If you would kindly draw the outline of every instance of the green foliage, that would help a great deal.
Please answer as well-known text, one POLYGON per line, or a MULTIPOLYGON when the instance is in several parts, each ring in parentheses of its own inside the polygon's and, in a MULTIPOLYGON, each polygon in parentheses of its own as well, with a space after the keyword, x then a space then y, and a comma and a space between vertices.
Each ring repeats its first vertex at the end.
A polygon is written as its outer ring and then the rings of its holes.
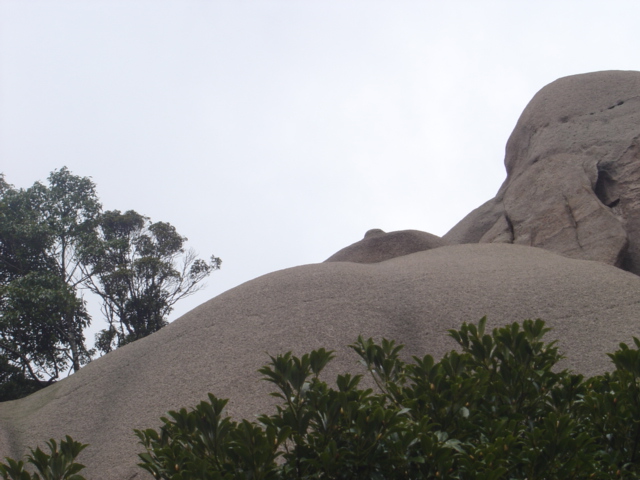
MULTIPOLYGON (((361 386, 362 375, 339 374, 331 387, 320 376, 334 354, 322 348, 298 358, 290 353, 270 357, 270 362, 259 371, 274 387, 273 396, 281 400, 274 415, 259 415, 257 422, 234 421, 223 413, 227 402, 212 395, 194 408, 168 412, 160 428, 134 431, 146 451, 139 455, 141 467, 158 479, 174 480, 397 479, 438 479, 483 480, 640 479, 640 341, 635 337, 633 347, 621 343, 619 350, 609 355, 616 370, 588 379, 557 368, 561 358, 555 344, 542 341, 547 329, 541 320, 510 324, 486 334, 484 318, 476 324, 465 324, 449 333, 460 347, 437 361, 429 355, 407 361, 400 356, 402 346, 383 339, 380 344, 361 337, 351 346, 372 378, 376 390, 361 386)), ((52 455, 33 450, 26 460, 35 466, 43 479, 63 478, 78 479, 74 458, 85 447, 67 437, 58 450, 53 439, 48 443, 52 455)), ((33 480, 22 463, 9 459, 0 468, 3 478, 33 480)))
POLYGON ((2 180, 0 192, 0 356, 4 358, 2 364, 17 368, 22 376, 29 379, 41 389, 59 377, 60 373, 70 367, 75 371, 90 360, 90 354, 85 345, 83 330, 89 325, 90 319, 79 291, 84 280, 78 257, 78 247, 91 229, 100 208, 91 179, 74 176, 65 168, 51 173, 47 187, 37 182, 29 189, 15 189, 2 180))
POLYGON ((609 356, 616 367, 614 371, 588 380, 589 395, 585 396, 584 402, 581 406, 581 413, 591 427, 593 439, 599 455, 609 467, 607 472, 626 478, 638 478, 640 469, 640 340, 634 337, 635 348, 630 348, 624 343, 620 343, 620 349, 609 356))
POLYGON ((109 326, 98 334, 96 346, 103 353, 151 334, 166 325, 168 316, 176 302, 196 292, 202 287, 201 282, 213 271, 221 267, 221 259, 212 256, 210 263, 197 258, 193 251, 184 249, 186 238, 180 235, 172 225, 162 222, 153 223, 147 218, 134 211, 121 212, 116 210, 104 212, 99 218, 95 232, 83 245, 82 256, 85 265, 89 273, 87 287, 101 298, 103 311, 109 326))
POLYGON ((40 383, 29 378, 16 366, 8 362, 6 358, 0 356, 0 402, 5 401, 12 400, 26 396, 40 389, 40 383))
POLYGON ((476 324, 465 324, 449 333, 461 349, 447 354, 438 362, 428 355, 406 362, 399 356, 403 347, 385 339, 380 344, 360 338, 352 346, 377 387, 377 392, 361 386, 362 376, 339 375, 333 388, 320 379, 321 372, 334 356, 323 348, 297 358, 290 353, 270 357, 270 362, 259 371, 275 388, 273 395, 281 400, 275 415, 261 415, 255 423, 232 421, 222 413, 227 401, 211 396, 191 411, 169 412, 160 430, 135 431, 147 451, 140 455, 141 466, 159 479, 439 479, 493 479, 640 478, 640 340, 634 339, 635 349, 621 343, 620 350, 610 355, 617 370, 588 380, 556 367, 561 357, 554 343, 546 343, 541 339, 548 330, 540 320, 516 323, 485 333, 486 318, 476 324))
POLYGON ((47 186, 38 182, 28 189, 15 189, 0 175, 0 401, 19 398, 54 382, 67 370, 76 371, 91 360, 96 351, 87 349, 84 332, 91 322, 82 292, 88 290, 99 296, 108 327, 97 336, 96 347, 103 353, 152 333, 163 327, 176 302, 198 291, 209 274, 220 267, 220 258, 212 257, 210 262, 199 259, 193 251, 184 249, 185 240, 169 223, 152 221, 136 212, 103 211, 91 178, 75 176, 66 167, 49 174, 47 186))
POLYGON ((75 441, 68 436, 60 442, 59 447, 53 438, 46 443, 50 453, 46 453, 39 448, 32 449, 27 457, 27 462, 35 467, 37 473, 30 474, 25 468, 24 462, 7 458, 6 464, 0 462, 0 474, 4 480, 84 480, 84 477, 77 473, 86 467, 74 461, 80 453, 87 446, 75 441))
POLYGON ((180 480, 192 479, 213 480, 228 478, 236 478, 269 479, 274 478, 278 449, 286 435, 277 436, 274 428, 262 428, 245 420, 239 423, 232 421, 222 413, 227 401, 218 399, 210 394, 208 402, 203 401, 190 412, 185 409, 169 412, 169 417, 162 417, 163 425, 159 433, 152 429, 134 431, 148 451, 140 455, 142 462, 140 466, 157 478, 180 480))

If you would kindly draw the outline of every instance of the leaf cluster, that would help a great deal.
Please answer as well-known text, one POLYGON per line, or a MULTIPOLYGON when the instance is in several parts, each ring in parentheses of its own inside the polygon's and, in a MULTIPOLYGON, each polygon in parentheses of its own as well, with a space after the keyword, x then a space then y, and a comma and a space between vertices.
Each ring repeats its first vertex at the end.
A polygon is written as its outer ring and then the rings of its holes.
MULTIPOLYGON (((485 332, 486 318, 475 324, 465 324, 449 333, 460 347, 437 361, 430 355, 401 359, 402 346, 384 339, 379 343, 361 337, 351 346, 375 383, 375 389, 361 386, 363 375, 339 374, 331 387, 320 376, 335 354, 322 348, 300 357, 288 353, 270 357, 270 362, 258 371, 276 388, 272 395, 280 400, 275 414, 259 416, 256 422, 234 421, 224 413, 227 401, 211 395, 194 408, 168 412, 159 428, 134 431, 146 451, 139 455, 141 467, 158 479, 175 480, 393 479, 534 480, 640 478, 640 339, 634 338, 632 347, 622 343, 617 351, 609 355, 616 369, 588 379, 557 367, 561 357, 554 342, 542 341, 548 329, 541 320, 528 320, 485 332)), ((66 438, 59 451, 53 439, 48 443, 52 455, 33 449, 28 459, 45 479, 81 479, 75 457, 85 446, 66 438)), ((0 468, 4 479, 34 480, 42 477, 24 472, 24 463, 9 459, 0 468)))
POLYGON ((400 356, 402 346, 383 339, 380 344, 360 337, 352 347, 378 387, 375 391, 361 386, 362 375, 339 375, 333 388, 319 377, 334 354, 321 348, 299 358, 290 353, 270 357, 270 362, 259 371, 275 388, 274 396, 282 400, 274 415, 261 415, 255 423, 232 421, 222 413, 226 402, 213 396, 190 411, 170 412, 159 431, 151 429, 136 432, 147 451, 140 455, 142 467, 160 479, 439 479, 491 479, 640 478, 640 342, 637 338, 633 349, 622 343, 618 351, 610 355, 616 370, 590 379, 556 368, 561 357, 555 344, 541 340, 548 329, 541 320, 513 324, 485 333, 486 318, 475 324, 463 324, 460 329, 448 332, 461 348, 445 355, 439 362, 429 355, 406 362, 400 356))
POLYGON ((142 461, 140 466, 157 478, 213 480, 231 478, 240 478, 244 473, 251 476, 241 478, 274 478, 275 460, 278 455, 277 450, 283 439, 275 435, 274 429, 264 428, 245 420, 237 423, 222 414, 227 401, 209 394, 209 402, 203 401, 191 411, 184 409, 169 412, 167 417, 162 418, 163 425, 159 432, 153 429, 134 430, 147 451, 139 455, 142 461))
POLYGON ((35 467, 37 473, 30 474, 25 468, 25 463, 8 458, 6 464, 0 462, 0 476, 5 480, 86 480, 77 473, 86 467, 74 460, 87 445, 74 441, 71 437, 67 436, 59 445, 52 439, 46 442, 50 453, 45 452, 38 447, 30 451, 26 458, 28 463, 35 467))

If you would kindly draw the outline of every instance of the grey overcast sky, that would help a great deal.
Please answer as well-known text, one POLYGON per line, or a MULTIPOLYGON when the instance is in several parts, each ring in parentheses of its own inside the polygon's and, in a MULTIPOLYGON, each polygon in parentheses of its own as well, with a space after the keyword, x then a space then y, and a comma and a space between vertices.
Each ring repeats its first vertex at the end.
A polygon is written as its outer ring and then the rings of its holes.
POLYGON ((175 0, 0 0, 0 171, 16 187, 27 187, 65 165, 75 174, 93 178, 105 209, 135 210, 157 220, 171 222, 203 257, 214 254, 223 258, 223 269, 209 277, 207 289, 178 304, 172 319, 225 290, 273 270, 322 261, 336 251, 362 238, 367 229, 416 229, 443 235, 469 212, 493 196, 504 179, 503 149, 521 111, 540 88, 561 76, 607 69, 640 70, 640 1, 543 0, 533 1, 286 0, 175 0))

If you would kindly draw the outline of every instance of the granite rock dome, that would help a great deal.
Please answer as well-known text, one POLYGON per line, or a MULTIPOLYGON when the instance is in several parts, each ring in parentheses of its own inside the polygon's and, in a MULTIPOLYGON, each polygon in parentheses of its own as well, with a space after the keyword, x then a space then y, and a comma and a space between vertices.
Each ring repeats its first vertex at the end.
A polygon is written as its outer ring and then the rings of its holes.
POLYGON ((324 262, 342 262, 346 261, 358 263, 376 263, 396 257, 440 247, 448 244, 440 237, 429 233, 415 230, 406 230, 387 233, 380 229, 368 230, 363 239, 337 252, 324 262))
POLYGON ((602 72, 561 79, 544 88, 526 108, 507 145, 507 179, 495 198, 467 216, 442 239, 420 232, 370 232, 364 240, 337 253, 326 262, 290 268, 259 277, 213 298, 151 336, 107 354, 66 379, 19 401, 0 403, 0 456, 20 457, 29 446, 68 435, 91 446, 81 453, 87 478, 110 480, 151 478, 135 465, 140 447, 131 429, 156 427, 165 411, 199 403, 210 392, 229 400, 228 414, 251 419, 273 407, 268 383, 259 381, 257 370, 271 355, 288 351, 301 354, 322 346, 337 351, 328 373, 359 370, 354 354, 346 347, 360 335, 391 338, 406 345, 406 355, 441 355, 455 346, 445 331, 486 315, 490 327, 531 318, 543 318, 553 329, 550 335, 566 355, 565 366, 589 376, 611 368, 607 353, 639 332, 640 278, 637 271, 636 193, 639 189, 637 153, 640 72, 602 72))
POLYGON ((628 340, 640 330, 637 314, 640 277, 600 262, 571 259, 537 248, 500 244, 472 244, 440 247, 373 264, 333 262, 301 266, 268 274, 231 290, 198 307, 155 334, 106 355, 70 377, 24 399, 0 404, 1 455, 18 456, 28 447, 68 435, 90 445, 79 459, 87 466, 86 477, 111 480, 148 478, 136 465, 139 447, 131 429, 159 427, 159 417, 168 410, 196 404, 210 392, 229 400, 228 414, 251 419, 270 408, 269 384, 260 381, 256 370, 268 360, 267 355, 290 351, 301 354, 322 346, 338 352, 327 375, 348 371, 362 373, 353 353, 346 347, 361 335, 392 338, 406 345, 406 355, 441 355, 455 346, 445 331, 487 314, 490 327, 528 318, 544 318, 553 329, 550 338, 558 338, 561 351, 567 352, 566 366, 589 375, 605 371, 611 363, 604 353, 616 350, 618 341, 628 340))
POLYGON ((537 93, 525 109, 507 143, 505 162, 507 178, 494 198, 472 212, 443 237, 451 243, 512 243, 544 248, 570 257, 601 261, 640 275, 640 71, 606 71, 560 78, 537 93))

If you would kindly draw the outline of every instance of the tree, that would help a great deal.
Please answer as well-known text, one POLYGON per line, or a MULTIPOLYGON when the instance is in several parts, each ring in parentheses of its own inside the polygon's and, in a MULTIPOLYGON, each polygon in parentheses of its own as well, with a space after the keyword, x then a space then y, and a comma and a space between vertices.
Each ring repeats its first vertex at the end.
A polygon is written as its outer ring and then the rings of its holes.
POLYGON ((84 307, 85 303, 78 292, 87 279, 82 270, 79 248, 93 231, 102 207, 97 197, 95 184, 88 177, 73 176, 65 166, 58 171, 52 172, 48 178, 49 186, 45 187, 36 182, 33 188, 40 192, 42 200, 40 207, 44 222, 49 231, 50 241, 49 249, 45 253, 55 264, 53 272, 66 287, 68 296, 73 296, 77 301, 68 303, 61 316, 61 329, 65 337, 66 343, 69 347, 69 359, 75 372, 91 359, 84 343, 83 329, 90 325, 90 318, 84 307))
POLYGON ((16 398, 48 385, 69 369, 74 372, 90 361, 95 351, 87 348, 84 332, 91 322, 83 295, 87 290, 99 296, 108 326, 97 338, 97 348, 104 353, 154 332, 166 324, 168 316, 176 302, 202 288, 202 280, 221 265, 220 258, 212 257, 209 263, 197 258, 194 252, 183 247, 186 240, 168 223, 152 221, 136 212, 103 211, 91 178, 75 176, 65 167, 50 173, 47 186, 38 182, 28 189, 16 189, 0 175, 0 400, 16 398))
POLYGON ((162 222, 151 223, 150 219, 132 210, 122 213, 116 210, 103 213, 99 218, 95 234, 84 247, 83 258, 87 270, 88 288, 102 299, 102 311, 110 325, 97 336, 96 347, 104 353, 157 331, 167 323, 167 318, 176 302, 200 290, 204 286, 200 283, 213 271, 220 267, 221 259, 212 256, 209 263, 197 257, 193 250, 185 250, 184 244, 188 239, 180 235, 172 225, 162 222))
POLYGON ((74 372, 90 360, 90 353, 86 347, 83 331, 91 323, 80 290, 85 279, 82 274, 78 252, 79 246, 92 229, 101 207, 90 179, 72 175, 67 168, 50 173, 48 187, 38 182, 28 189, 16 189, 2 180, 0 191, 0 353, 6 363, 18 368, 23 376, 42 388, 55 380, 70 366, 74 372))

